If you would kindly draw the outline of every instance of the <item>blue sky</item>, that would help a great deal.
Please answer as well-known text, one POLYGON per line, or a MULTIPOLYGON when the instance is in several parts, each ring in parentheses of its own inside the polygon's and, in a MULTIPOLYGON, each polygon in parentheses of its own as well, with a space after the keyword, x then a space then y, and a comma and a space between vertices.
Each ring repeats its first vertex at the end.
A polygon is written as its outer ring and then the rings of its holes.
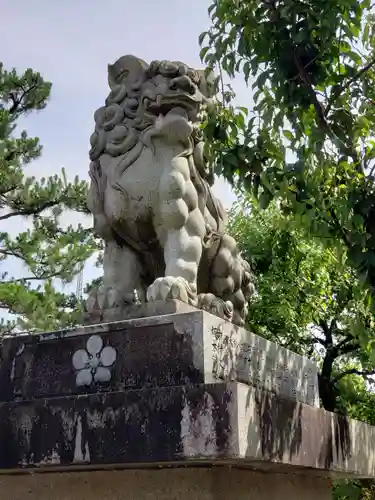
MULTIPOLYGON (((53 83, 51 100, 46 110, 30 116, 25 122, 29 135, 38 136, 44 146, 42 157, 27 168, 27 173, 39 176, 51 175, 65 168, 70 178, 76 175, 87 179, 89 139, 93 129, 93 112, 102 105, 108 91, 106 67, 124 54, 134 54, 149 62, 154 59, 181 60, 194 67, 200 67, 198 37, 209 25, 207 10, 211 0, 65 0, 61 2, 46 0, 0 0, 1 21, 1 36, 4 41, 1 59, 7 69, 14 67, 20 71, 30 67, 42 74, 45 79, 53 83)), ((215 192, 228 208, 234 200, 233 194, 224 182, 218 181, 215 186, 215 192)), ((243 105, 249 102, 250 92, 239 78, 233 82, 238 102, 243 105)), ((91 278, 93 272, 90 266, 85 270, 85 280, 91 278)))

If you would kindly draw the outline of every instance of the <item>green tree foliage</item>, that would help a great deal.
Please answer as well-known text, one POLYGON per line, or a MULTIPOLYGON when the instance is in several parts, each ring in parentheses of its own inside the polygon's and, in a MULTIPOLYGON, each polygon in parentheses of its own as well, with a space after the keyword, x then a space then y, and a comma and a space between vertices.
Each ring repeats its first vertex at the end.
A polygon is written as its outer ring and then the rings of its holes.
POLYGON ((375 125, 375 16, 369 0, 214 0, 209 10, 212 23, 210 29, 200 36, 202 61, 220 73, 222 103, 210 115, 205 128, 210 145, 208 153, 217 160, 218 171, 231 182, 252 193, 263 207, 267 207, 272 199, 278 198, 285 212, 293 213, 303 226, 330 244, 345 246, 349 263, 356 271, 361 280, 369 285, 370 301, 375 295, 375 145, 373 133, 375 125), (232 94, 223 86, 223 75, 234 76, 237 72, 242 73, 254 92, 249 96, 254 102, 252 109, 234 108, 231 102, 232 94))
POLYGON ((291 216, 287 216, 272 202, 266 211, 252 206, 248 200, 243 200, 233 208, 230 219, 230 231, 237 240, 244 255, 251 264, 257 277, 257 297, 249 304, 249 328, 256 333, 301 354, 314 359, 320 364, 320 394, 324 408, 331 411, 342 411, 347 413, 347 399, 342 397, 347 377, 357 374, 364 379, 374 374, 374 358, 371 343, 359 342, 360 337, 374 337, 368 320, 372 315, 364 299, 363 288, 352 268, 342 263, 336 251, 323 246, 319 239, 309 236, 295 222, 291 216))
MULTIPOLYGON (((372 313, 364 299, 363 286, 353 269, 342 261, 336 249, 327 248, 320 240, 304 231, 291 215, 285 215, 275 202, 271 202, 266 210, 258 208, 248 196, 243 198, 233 207, 230 217, 230 232, 236 238, 245 257, 251 264, 257 277, 257 294, 250 304, 248 320, 249 329, 262 336, 276 342, 317 362, 319 367, 319 390, 323 408, 328 410, 343 413, 350 417, 375 425, 375 394, 368 386, 373 383, 374 369, 374 358, 370 342, 358 342, 360 337, 375 338, 369 326, 364 331, 363 327, 372 313)), ((335 487, 334 496, 336 500, 374 499, 375 487, 370 480, 339 482, 335 487)))
POLYGON ((0 236, 0 263, 1 267, 0 296, 0 307, 2 311, 17 315, 16 323, 3 320, 0 331, 8 331, 15 327, 42 330, 71 324, 76 318, 77 298, 57 291, 54 280, 58 279, 66 283, 71 281, 84 262, 94 252, 95 244, 90 233, 80 225, 63 227, 60 216, 67 210, 86 212, 85 201, 87 185, 76 178, 73 183, 69 182, 64 174, 39 180, 25 175, 27 164, 40 156, 42 149, 38 139, 29 137, 25 131, 16 134, 17 120, 33 111, 45 109, 52 85, 30 69, 19 75, 14 70, 7 72, 0 62, 0 222, 3 226, 0 236), (21 276, 15 276, 8 269, 20 269, 21 276))
MULTIPOLYGON (((363 379, 355 375, 351 375, 342 380, 340 384, 340 397, 346 408, 349 417, 366 422, 371 425, 375 425, 375 392, 369 391, 363 379)), ((341 481, 335 485, 333 497, 334 500, 373 500, 375 497, 375 481, 363 479, 354 481, 341 481)))
MULTIPOLYGON (((359 373, 373 371, 372 349, 374 326, 375 268, 375 142, 372 132, 375 128, 375 18, 370 0, 213 0, 209 12, 212 21, 210 29, 200 36, 202 60, 219 74, 220 102, 209 114, 205 127, 208 145, 207 154, 217 164, 217 172, 224 175, 232 184, 249 193, 266 212, 254 211, 254 218, 274 229, 271 237, 253 225, 246 241, 248 258, 256 249, 250 247, 260 241, 270 264, 262 271, 254 256, 253 261, 259 275, 259 297, 252 307, 252 322, 263 335, 277 336, 295 350, 320 357, 321 370, 320 385, 322 398, 338 410, 373 424, 374 397, 359 373), (252 89, 248 100, 253 102, 251 109, 234 107, 232 89, 224 84, 225 78, 241 73, 252 89), (286 245, 288 240, 284 263, 279 249, 286 245), (279 219, 275 228, 269 218, 279 219), (332 370, 330 379, 325 369, 330 366, 332 370), (279 281, 281 276, 290 287, 279 281), (269 247, 270 237, 275 246, 269 247)), ((374 499, 375 492, 372 482, 360 481, 337 485, 335 499, 374 499)), ((235 234, 245 234, 247 222, 243 217, 234 221, 235 234)))

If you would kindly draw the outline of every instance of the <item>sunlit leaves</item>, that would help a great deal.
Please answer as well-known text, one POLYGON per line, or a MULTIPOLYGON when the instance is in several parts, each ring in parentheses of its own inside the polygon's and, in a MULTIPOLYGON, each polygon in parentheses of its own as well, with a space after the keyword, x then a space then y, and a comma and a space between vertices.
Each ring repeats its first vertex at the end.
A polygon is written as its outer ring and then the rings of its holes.
MULTIPOLYGON (((230 230, 237 240, 246 257, 252 265, 258 278, 257 289, 259 298, 250 304, 249 322, 251 327, 266 336, 275 335, 294 346, 298 350, 304 348, 306 339, 312 341, 311 324, 318 328, 321 320, 329 322, 334 318, 341 326, 340 335, 357 338, 365 327, 371 319, 365 294, 352 269, 346 266, 344 256, 324 246, 321 241, 305 232, 293 217, 287 216, 273 203, 265 210, 260 210, 247 198, 236 205, 232 210, 230 220, 230 230), (301 336, 305 339, 301 347, 301 336)), ((367 329, 367 338, 373 334, 367 329)))

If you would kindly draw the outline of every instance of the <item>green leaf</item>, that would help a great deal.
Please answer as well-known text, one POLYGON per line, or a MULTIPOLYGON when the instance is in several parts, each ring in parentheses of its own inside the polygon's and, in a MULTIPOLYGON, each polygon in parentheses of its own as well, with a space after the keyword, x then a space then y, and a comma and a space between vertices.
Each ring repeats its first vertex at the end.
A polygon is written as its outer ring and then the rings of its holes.
POLYGON ((226 154, 224 158, 225 158, 225 162, 229 165, 237 168, 238 166, 238 157, 231 153, 227 153, 229 154, 226 154))
POLYGON ((367 23, 366 23, 363 31, 362 40, 362 41, 365 45, 369 40, 370 25, 367 23))
POLYGON ((283 130, 283 133, 284 137, 291 141, 294 139, 294 136, 292 132, 288 130, 283 130))
POLYGON ((248 108, 242 106, 238 106, 237 109, 238 109, 247 116, 249 112, 248 109, 248 108))
POLYGON ((199 56, 202 62, 205 60, 205 57, 210 49, 210 47, 208 46, 204 47, 203 47, 200 52, 199 56))
POLYGON ((248 83, 249 78, 250 74, 250 65, 249 61, 246 61, 243 69, 246 83, 248 83))
POLYGON ((269 75, 268 71, 264 71, 264 72, 260 74, 253 86, 253 88, 258 87, 259 89, 263 89, 264 86, 269 76, 269 75))
POLYGON ((202 44, 205 38, 208 34, 208 32, 206 31, 204 32, 202 32, 199 36, 199 45, 203 45, 202 44))
POLYGON ((345 51, 345 56, 349 57, 356 65, 361 65, 362 63, 362 59, 360 55, 355 52, 351 50, 346 52, 345 51))
POLYGON ((267 209, 272 199, 272 195, 268 192, 262 192, 260 196, 259 197, 259 204, 262 209, 267 209))

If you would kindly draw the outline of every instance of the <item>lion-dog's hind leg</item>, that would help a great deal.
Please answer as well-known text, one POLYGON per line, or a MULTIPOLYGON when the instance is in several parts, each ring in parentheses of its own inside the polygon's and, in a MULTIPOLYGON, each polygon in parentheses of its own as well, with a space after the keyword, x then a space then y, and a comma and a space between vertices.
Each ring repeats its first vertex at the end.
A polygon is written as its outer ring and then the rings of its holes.
POLYGON ((146 298, 150 301, 178 299, 192 305, 197 305, 197 280, 198 268, 202 253, 202 244, 205 233, 205 223, 203 215, 198 206, 198 199, 197 192, 190 178, 189 158, 181 155, 175 157, 166 165, 159 184, 159 199, 154 224, 156 233, 164 252, 165 270, 164 276, 158 278, 149 286, 146 298))

